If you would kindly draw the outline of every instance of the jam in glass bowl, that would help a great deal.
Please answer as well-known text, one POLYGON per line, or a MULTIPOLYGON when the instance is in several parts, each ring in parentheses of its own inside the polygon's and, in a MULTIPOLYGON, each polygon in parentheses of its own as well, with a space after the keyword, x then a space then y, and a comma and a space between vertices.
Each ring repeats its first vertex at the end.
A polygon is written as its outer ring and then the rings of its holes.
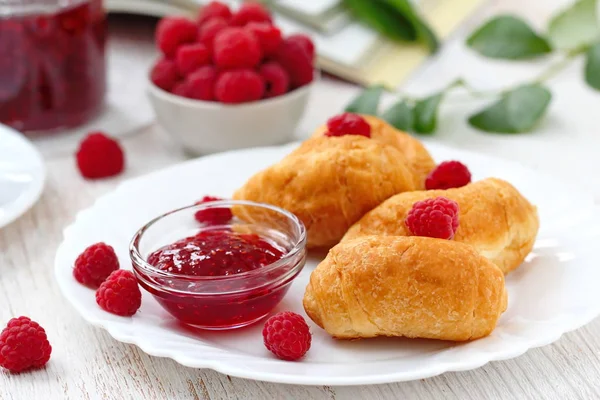
POLYGON ((155 297, 162 307, 182 323, 201 329, 220 330, 237 328, 249 325, 268 315, 281 301, 306 262, 306 234, 305 227, 296 216, 282 209, 269 205, 244 201, 223 200, 195 205, 173 211, 152 220, 136 233, 130 245, 130 251, 134 272, 141 286, 155 297))

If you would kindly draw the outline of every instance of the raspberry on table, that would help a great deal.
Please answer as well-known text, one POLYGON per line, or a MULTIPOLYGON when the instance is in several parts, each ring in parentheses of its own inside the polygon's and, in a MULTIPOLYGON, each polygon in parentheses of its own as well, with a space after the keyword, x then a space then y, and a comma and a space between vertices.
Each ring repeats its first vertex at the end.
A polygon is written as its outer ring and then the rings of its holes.
POLYGON ((310 348, 312 338, 309 327, 301 315, 291 312, 281 312, 269 318, 266 322, 263 329, 263 336, 265 347, 279 358, 284 360, 293 361, 297 360, 303 357, 310 348))
POLYGON ((244 2, 240 7, 237 12, 234 13, 231 20, 231 24, 235 26, 244 26, 251 22, 264 22, 271 23, 272 19, 270 13, 267 8, 260 4, 255 2, 244 2))
POLYGON ((52 348, 47 338, 45 330, 37 323, 26 317, 22 316, 20 317, 11 319, 4 330, 0 334, 0 366, 13 373, 17 373, 32 369, 43 367, 50 359, 52 348))
POLYGON ((101 242, 87 247, 76 259, 73 271, 73 275, 77 281, 85 285, 96 288, 100 286, 108 277, 112 272, 119 269, 119 261, 113 247, 101 242))
POLYGON ((255 35, 259 42, 264 56, 269 56, 275 53, 278 49, 283 40, 281 30, 273 25, 268 23, 250 22, 244 28, 255 35))
POLYGON ((198 34, 198 29, 196 24, 192 21, 183 17, 165 17, 159 21, 156 31, 155 38, 158 47, 168 59, 175 57, 177 49, 181 44, 192 43, 196 41, 198 34))
POLYGON ((260 61, 262 57, 262 53, 258 39, 251 33, 241 28, 229 28, 221 30, 215 37, 213 43, 213 59, 217 67, 222 68, 251 68, 257 65, 260 61))
POLYGON ((351 113, 344 113, 330 118, 327 122, 328 131, 325 132, 325 136, 331 136, 358 135, 370 138, 371 136, 371 128, 367 121, 359 115, 351 113))
POLYGON ((471 174, 469 170, 465 165, 458 161, 445 161, 438 165, 426 178, 425 185, 427 190, 458 188, 466 185, 471 182, 471 174))
POLYGON ((150 76, 152 82, 158 87, 164 90, 169 91, 175 86, 179 79, 179 75, 177 66, 175 62, 171 60, 165 59, 161 59, 154 65, 151 71, 150 76))
POLYGON ((222 72, 217 79, 215 86, 215 96, 218 101, 225 103, 239 103, 255 101, 261 99, 265 92, 265 83, 263 79, 258 73, 251 69, 239 69, 222 72))
POLYGON ((221 2, 217 1, 211 1, 200 9, 197 20, 200 25, 207 21, 214 18, 221 18, 226 21, 232 17, 232 13, 229 7, 225 4, 221 2))
POLYGON ((212 18, 204 23, 199 29, 199 33, 198 40, 203 44, 212 52, 214 39, 218 33, 229 26, 226 20, 222 18, 212 18))
POLYGON ((289 88, 289 76, 282 66, 275 62, 268 62, 259 67, 259 72, 265 82, 265 97, 268 98, 275 97, 286 93, 289 88))
POLYGON ((205 65, 188 75, 184 81, 179 84, 173 89, 173 93, 188 98, 206 101, 210 101, 214 100, 214 88, 217 75, 217 71, 215 67, 211 65, 205 65))
POLYGON ((78 167, 83 177, 90 179, 104 178, 114 176, 122 172, 124 168, 125 160, 124 153, 119 143, 114 139, 101 132, 92 132, 82 141, 76 155, 76 159, 78 167))
POLYGON ((311 61, 314 61, 315 55, 315 46, 313 42, 309 36, 302 34, 293 34, 286 39, 291 42, 295 42, 302 46, 309 57, 311 61))
POLYGON ((96 301, 99 306, 106 311, 121 316, 133 316, 141 306, 141 292, 139 288, 138 283, 134 275, 131 271, 121 270, 117 270, 112 273, 101 285, 96 293, 96 301))
POLYGON ((179 72, 182 76, 186 76, 200 67, 209 64, 211 59, 209 50, 203 43, 197 43, 193 44, 188 44, 180 46, 177 50, 176 57, 176 64, 179 72))
POLYGON ((290 76, 290 83, 293 88, 302 86, 310 83, 313 79, 313 68, 312 61, 302 45, 296 41, 287 39, 280 45, 274 56, 274 60, 280 63, 290 76))
MULTIPOLYGON (((198 222, 211 225, 220 225, 228 223, 233 217, 233 215, 230 208, 223 207, 221 208, 214 208, 210 209, 200 210, 195 213, 195 218, 198 222)), ((206 203, 223 200, 222 198, 210 196, 205 196, 198 202, 194 204, 198 205, 206 203)))
POLYGON ((454 236, 459 226, 459 205, 454 201, 445 197, 438 197, 416 202, 408 213, 405 222, 408 229, 413 236, 423 236, 441 239, 451 240, 454 236))

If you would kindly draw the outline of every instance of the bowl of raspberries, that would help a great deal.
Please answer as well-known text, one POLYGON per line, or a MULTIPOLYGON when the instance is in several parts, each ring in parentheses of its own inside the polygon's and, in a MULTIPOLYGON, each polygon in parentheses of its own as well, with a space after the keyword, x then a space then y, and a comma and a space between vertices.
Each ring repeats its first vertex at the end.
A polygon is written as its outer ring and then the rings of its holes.
POLYGON ((318 75, 314 68, 315 50, 314 44, 308 36, 300 34, 285 36, 275 24, 269 10, 260 3, 245 2, 235 11, 219 1, 212 1, 201 8, 195 19, 179 16, 166 16, 157 25, 155 41, 161 55, 149 72, 149 96, 159 124, 193 154, 205 154, 233 149, 280 144, 293 140, 295 131, 307 105, 311 86, 318 75))

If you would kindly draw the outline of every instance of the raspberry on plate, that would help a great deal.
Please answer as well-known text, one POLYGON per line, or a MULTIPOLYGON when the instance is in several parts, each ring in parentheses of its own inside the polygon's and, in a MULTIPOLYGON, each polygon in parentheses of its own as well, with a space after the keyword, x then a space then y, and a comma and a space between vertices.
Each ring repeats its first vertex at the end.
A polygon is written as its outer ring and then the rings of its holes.
POLYGON ((203 43, 196 43, 194 44, 188 44, 180 46, 177 50, 176 57, 176 64, 179 72, 182 76, 186 76, 200 67, 210 63, 210 53, 208 48, 203 43))
POLYGON ((265 97, 268 98, 275 97, 286 93, 289 88, 289 76, 282 66, 275 62, 268 62, 259 67, 259 72, 265 82, 265 97))
POLYGON ((83 177, 90 179, 95 179, 109 177, 116 175, 122 172, 124 168, 125 160, 124 153, 119 143, 114 139, 101 132, 92 132, 81 143, 76 155, 76 159, 78 167, 83 177))
POLYGON ((239 103, 255 101, 261 99, 265 92, 265 82, 258 73, 251 69, 238 69, 223 72, 217 79, 215 87, 215 95, 217 100, 226 103, 239 103))
MULTIPOLYGON (((200 210, 195 213, 195 218, 198 222, 211 225, 220 225, 228 223, 232 219, 233 215, 230 208, 223 207, 221 208, 214 208, 210 209, 200 210)), ((196 205, 217 201, 223 200, 222 198, 210 196, 204 196, 201 201, 197 202, 196 205)))
POLYGON ((164 90, 169 91, 175 86, 179 79, 179 75, 177 66, 175 62, 171 60, 166 59, 162 59, 153 66, 150 75, 151 81, 158 87, 164 90))
POLYGON ((88 286, 97 288, 105 281, 112 272, 119 269, 119 262, 116 253, 112 247, 104 243, 100 242, 92 245, 85 249, 76 259, 74 267, 73 274, 76 280, 81 283, 88 286))
POLYGON ((199 29, 199 33, 198 40, 203 44, 212 52, 214 38, 218 33, 229 26, 226 20, 222 18, 212 18, 203 24, 199 29))
POLYGON ((313 80, 313 67, 311 59, 304 49, 303 45, 293 40, 286 39, 281 45, 274 56, 274 59, 281 64, 288 73, 290 77, 291 86, 295 88, 308 84, 313 80))
POLYGON ((195 23, 188 19, 183 17, 165 17, 158 22, 155 38, 158 47, 168 59, 175 57, 177 49, 180 45, 187 43, 192 43, 196 41, 198 34, 198 29, 195 23))
POLYGON ((288 41, 295 42, 301 45, 304 49, 312 61, 314 61, 315 55, 315 48, 314 44, 311 39, 307 35, 301 34, 290 35, 287 39, 288 41))
POLYGON ((47 338, 45 330, 37 323, 26 317, 23 316, 11 319, 4 330, 0 334, 0 366, 13 373, 17 373, 36 368, 40 368, 48 362, 51 356, 52 348, 47 338))
POLYGON ((272 21, 271 16, 268 10, 262 5, 258 3, 254 2, 244 2, 240 7, 237 12, 234 13, 231 20, 231 24, 235 26, 243 26, 251 22, 264 22, 271 23, 272 21))
POLYGON ((471 174, 469 170, 465 165, 458 161, 445 161, 440 164, 427 176, 425 184, 427 190, 458 188, 466 185, 471 182, 471 174))
POLYGON ((225 20, 229 20, 232 16, 232 13, 229 7, 225 4, 221 2, 217 1, 212 1, 207 4, 201 8, 197 19, 199 24, 202 24, 207 21, 214 18, 221 18, 225 20))
POLYGON ((264 56, 270 56, 276 52, 283 40, 280 29, 273 25, 268 23, 250 22, 245 27, 245 29, 254 34, 259 42, 264 56))
POLYGON ((454 201, 445 197, 438 197, 416 202, 408 213, 405 222, 408 229, 413 236, 423 236, 441 239, 451 240, 454 236, 459 226, 459 209, 458 204, 454 201))
POLYGON ((301 315, 291 312, 281 312, 269 318, 266 322, 263 329, 263 335, 264 343, 268 350, 281 359, 290 361, 294 361, 303 357, 310 348, 312 338, 309 327, 301 315))
POLYGON ((205 65, 188 75, 184 81, 179 84, 173 89, 173 93, 177 95, 193 99, 208 101, 214 100, 214 87, 217 76, 217 72, 215 67, 211 65, 205 65))
POLYGON ((251 68, 257 65, 260 61, 262 57, 262 53, 258 39, 251 33, 241 28, 227 28, 220 31, 215 37, 213 43, 213 59, 217 67, 222 68, 251 68))
POLYGON ((359 135, 369 138, 371 137, 371 128, 367 121, 359 115, 351 113, 344 113, 330 118, 327 122, 327 126, 328 130, 325 134, 325 136, 359 135))
POLYGON ((133 316, 141 306, 141 293, 135 276, 131 271, 121 270, 117 270, 112 273, 101 285, 96 293, 96 301, 99 306, 106 311, 121 316, 133 316))

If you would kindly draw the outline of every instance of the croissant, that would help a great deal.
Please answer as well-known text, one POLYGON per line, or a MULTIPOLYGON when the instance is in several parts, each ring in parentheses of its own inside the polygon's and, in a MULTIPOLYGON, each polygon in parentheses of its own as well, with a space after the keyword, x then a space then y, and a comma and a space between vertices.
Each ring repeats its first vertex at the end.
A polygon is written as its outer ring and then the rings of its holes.
POLYGON ((406 236, 410 235, 404 222, 406 215, 414 203, 421 200, 442 196, 449 198, 457 202, 459 206, 459 227, 453 240, 471 245, 481 254, 493 262, 506 274, 520 265, 532 249, 539 227, 539 221, 536 207, 532 206, 512 185, 505 181, 494 178, 488 178, 457 189, 421 191, 400 194, 392 197, 368 213, 346 232, 343 241, 366 235, 393 235, 406 236))
MULTIPOLYGON (((336 137, 315 137, 306 141, 284 159, 250 178, 245 185, 234 194, 233 199, 247 200, 271 204, 285 209, 295 214, 305 225, 308 233, 307 246, 311 248, 328 248, 338 243, 348 228, 362 217, 365 213, 396 193, 415 190, 414 177, 402 153, 396 148, 362 136, 351 135, 336 137)), ((262 217, 257 214, 249 215, 248 208, 241 207, 235 212, 238 217, 252 221, 262 217)))
POLYGON ((507 306, 507 297, 503 273, 491 262, 477 253, 471 246, 451 241, 423 237, 367 236, 353 240, 342 242, 330 250, 327 256, 312 273, 303 300, 304 309, 311 319, 335 338, 345 339, 368 338, 379 336, 397 336, 462 341, 480 338, 490 334, 507 306))
MULTIPOLYGON (((371 138, 394 147, 401 151, 413 172, 414 183, 416 190, 421 190, 425 189, 425 179, 430 172, 434 169, 436 165, 434 160, 421 142, 408 134, 393 127, 383 120, 373 116, 365 115, 360 116, 367 121, 371 127, 371 138)), ((313 136, 322 136, 328 129, 325 124, 316 130, 313 136)))

